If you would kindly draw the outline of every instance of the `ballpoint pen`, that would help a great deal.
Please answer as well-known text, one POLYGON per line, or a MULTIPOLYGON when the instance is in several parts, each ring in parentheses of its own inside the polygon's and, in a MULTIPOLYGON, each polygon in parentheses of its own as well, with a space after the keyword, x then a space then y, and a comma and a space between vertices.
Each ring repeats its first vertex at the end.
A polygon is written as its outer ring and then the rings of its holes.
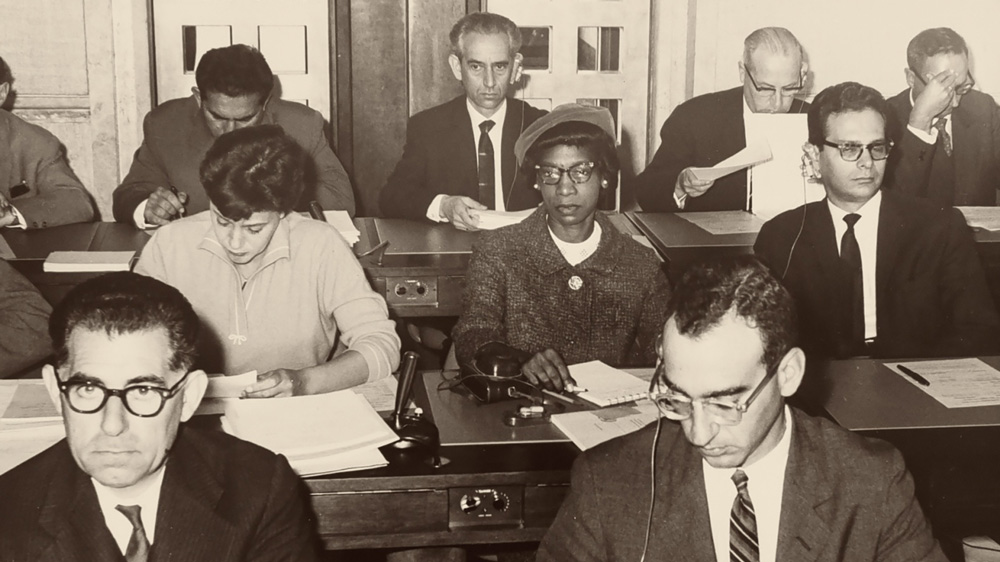
POLYGON ((930 386, 930 382, 925 378, 916 372, 909 368, 901 364, 897 364, 897 368, 904 374, 919 384, 925 386, 930 386))

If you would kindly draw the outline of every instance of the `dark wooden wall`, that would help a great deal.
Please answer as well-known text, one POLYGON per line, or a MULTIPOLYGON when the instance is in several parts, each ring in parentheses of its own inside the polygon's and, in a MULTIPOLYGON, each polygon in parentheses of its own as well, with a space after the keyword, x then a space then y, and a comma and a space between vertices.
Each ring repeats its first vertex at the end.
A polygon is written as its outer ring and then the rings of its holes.
POLYGON ((448 33, 454 22, 470 10, 479 10, 479 0, 331 0, 331 34, 334 51, 331 64, 335 121, 333 125, 335 150, 351 175, 355 188, 359 216, 378 216, 377 195, 402 153, 408 116, 441 103, 463 92, 460 83, 454 79, 446 61, 449 52, 448 33))

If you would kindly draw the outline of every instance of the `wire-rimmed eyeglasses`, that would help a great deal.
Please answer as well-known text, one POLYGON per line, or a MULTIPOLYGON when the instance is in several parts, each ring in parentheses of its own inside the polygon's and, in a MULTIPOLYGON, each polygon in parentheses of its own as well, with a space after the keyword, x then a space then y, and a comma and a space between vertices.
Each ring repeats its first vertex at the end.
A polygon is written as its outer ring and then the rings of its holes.
POLYGON ((664 417, 677 421, 688 419, 692 416, 695 403, 700 403, 704 412, 710 415, 723 425, 737 425, 742 421, 742 417, 777 372, 777 366, 770 369, 746 399, 738 402, 712 398, 702 399, 694 399, 675 392, 664 383, 663 362, 657 366, 650 384, 648 393, 649 399, 655 403, 664 417))
POLYGON ((138 417, 155 417, 161 412, 167 400, 176 395, 188 375, 186 372, 182 378, 169 388, 165 388, 150 384, 139 384, 128 386, 122 389, 110 389, 89 380, 72 380, 58 383, 58 388, 66 398, 68 404, 73 411, 84 414, 96 413, 104 407, 111 395, 119 398, 128 412, 138 417))
MULTIPOLYGON (((778 88, 770 86, 759 86, 749 69, 745 69, 745 74, 749 77, 753 87, 758 94, 764 98, 770 98, 776 95, 778 88)), ((787 97, 791 97, 800 93, 804 86, 804 78, 800 73, 800 79, 798 84, 794 86, 788 86, 780 88, 783 95, 787 97)))

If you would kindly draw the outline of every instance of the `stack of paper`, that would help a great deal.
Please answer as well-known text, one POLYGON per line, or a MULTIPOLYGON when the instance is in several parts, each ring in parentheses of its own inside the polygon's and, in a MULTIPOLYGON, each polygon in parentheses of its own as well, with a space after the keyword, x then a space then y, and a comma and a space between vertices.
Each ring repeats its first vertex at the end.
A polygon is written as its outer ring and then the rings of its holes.
POLYGON ((519 223, 532 214, 536 210, 533 208, 520 211, 508 211, 482 210, 473 211, 478 218, 477 227, 482 230, 492 230, 519 223))
POLYGON ((4 473, 46 449, 64 437, 65 433, 62 421, 41 380, 16 380, 14 381, 0 381, 0 474, 4 473))
POLYGON ((581 450, 586 450, 606 441, 638 430, 656 420, 658 415, 657 407, 649 400, 637 404, 617 407, 552 415, 551 422, 559 429, 581 450))
POLYGON ((43 272, 96 272, 129 271, 131 267, 131 262, 135 255, 135 251, 55 251, 50 253, 43 265, 43 272))
POLYGON ((326 394, 285 398, 235 400, 227 402, 222 427, 231 434, 286 456, 294 470, 302 477, 383 466, 388 463, 378 450, 381 446, 397 441, 398 437, 365 399, 350 390, 326 394))
POLYGON ((1000 230, 1000 207, 966 207, 957 207, 964 217, 969 227, 976 229, 980 229, 990 231, 996 231, 1000 230))
POLYGON ((360 240, 360 232, 355 226, 353 221, 347 212, 341 210, 339 211, 324 211, 324 216, 327 222, 334 226, 337 231, 351 247, 360 240))
POLYGON ((570 374, 580 389, 576 392, 577 397, 599 407, 605 407, 635 401, 648 397, 648 383, 629 373, 609 366, 597 360, 568 366, 570 374))

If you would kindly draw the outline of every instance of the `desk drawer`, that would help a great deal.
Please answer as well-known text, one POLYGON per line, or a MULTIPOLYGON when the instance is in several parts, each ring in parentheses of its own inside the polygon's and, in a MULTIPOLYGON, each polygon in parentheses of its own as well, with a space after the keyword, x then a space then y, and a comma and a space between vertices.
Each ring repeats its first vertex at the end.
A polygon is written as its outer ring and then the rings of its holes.
POLYGON ((448 494, 446 490, 403 490, 399 491, 371 492, 313 493, 311 500, 319 521, 319 534, 326 535, 364 534, 368 535, 442 531, 448 531, 448 494))

